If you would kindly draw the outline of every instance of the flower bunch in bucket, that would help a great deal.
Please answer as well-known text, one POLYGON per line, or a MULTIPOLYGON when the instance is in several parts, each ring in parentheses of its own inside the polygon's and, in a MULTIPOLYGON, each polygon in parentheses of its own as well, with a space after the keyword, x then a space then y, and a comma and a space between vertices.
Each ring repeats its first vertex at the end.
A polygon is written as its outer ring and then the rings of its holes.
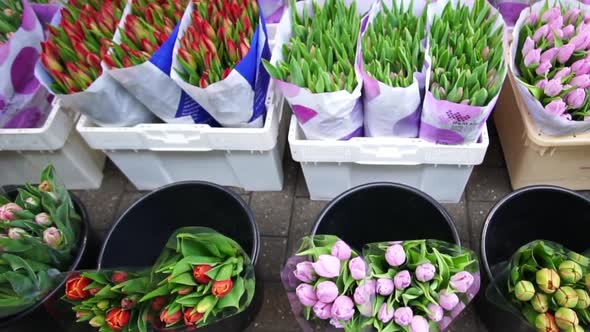
POLYGON ((112 43, 112 51, 104 55, 104 59, 109 67, 119 68, 128 67, 141 64, 146 61, 166 42, 180 20, 189 0, 161 0, 157 1, 133 0, 131 6, 131 12, 123 18, 123 28, 119 30, 121 43, 112 43))
POLYGON ((503 274, 494 282, 506 299, 514 312, 539 331, 584 331, 590 328, 590 297, 588 293, 590 289, 590 258, 569 250, 553 242, 538 240, 521 247, 512 257, 508 266, 503 274))
POLYGON ((124 8, 125 0, 112 0, 79 2, 75 0, 71 0, 60 10, 61 18, 59 25, 49 27, 50 35, 47 41, 42 43, 41 62, 54 81, 51 85, 51 90, 58 94, 70 94, 86 90, 102 74, 101 61, 107 51, 124 8))
POLYGON ((420 108, 425 77, 423 73, 426 39, 426 11, 423 5, 415 4, 414 0, 377 1, 361 25, 366 27, 362 32, 362 56, 361 71, 363 75, 363 93, 364 127, 366 136, 382 136, 417 137, 419 129, 420 108))
POLYGON ((212 1, 194 1, 189 5, 180 25, 179 38, 174 48, 172 78, 204 109, 223 126, 262 127, 265 105, 259 98, 265 96, 268 83, 268 75, 260 66, 260 58, 270 58, 265 24, 256 0, 239 1, 235 0, 216 0, 212 1))
POLYGON ((244 311, 250 304, 254 296, 255 286, 254 270, 249 257, 235 241, 211 229, 202 227, 188 227, 179 229, 170 237, 154 266, 135 272, 123 269, 93 272, 87 271, 72 275, 66 285, 64 299, 72 305, 78 322, 86 322, 102 331, 113 331, 143 332, 154 329, 163 331, 188 330, 209 325, 244 311))
POLYGON ((150 284, 150 276, 148 271, 136 273, 121 271, 108 271, 74 273, 68 277, 65 287, 64 300, 71 304, 76 316, 77 322, 87 322, 91 326, 97 328, 101 331, 111 331, 146 332, 150 308, 150 303, 139 303, 139 299, 144 295, 150 284))
POLYGON ((314 322, 322 328, 322 322, 330 322, 334 327, 343 328, 347 331, 360 331, 367 328, 379 331, 396 331, 425 332, 435 330, 445 330, 473 298, 479 289, 478 262, 473 252, 449 243, 432 240, 419 240, 400 242, 373 243, 366 245, 361 256, 336 237, 327 235, 303 238, 302 246, 295 255, 289 258, 282 272, 282 280, 291 300, 292 309, 304 329, 309 330, 314 322))
POLYGON ((573 6, 569 3, 551 5, 546 1, 524 12, 517 24, 518 36, 513 47, 514 70, 518 80, 521 92, 526 95, 531 108, 531 113, 538 124, 542 122, 541 129, 550 134, 557 134, 589 129, 590 125, 583 122, 589 119, 590 98, 586 97, 590 83, 590 61, 587 56, 590 45, 590 12, 578 6, 573 6))
POLYGON ((308 139, 349 139, 363 134, 363 121, 361 95, 361 77, 355 65, 357 53, 360 27, 360 17, 365 14, 372 2, 333 0, 307 0, 302 2, 291 1, 288 11, 284 14, 279 25, 275 49, 271 61, 263 61, 265 68, 276 82, 278 87, 284 94, 308 139))
POLYGON ((462 1, 449 1, 437 2, 429 5, 430 18, 429 48, 430 69, 427 75, 427 92, 424 103, 420 136, 428 140, 446 144, 469 143, 475 142, 479 137, 483 126, 494 106, 506 74, 506 64, 504 58, 504 52, 506 41, 504 23, 500 14, 486 0, 477 0, 472 2, 462 1))
POLYGON ((18 195, 14 201, 0 195, 0 247, 2 252, 0 256, 0 316, 4 317, 21 311, 38 301, 55 285, 55 277, 60 271, 66 270, 71 263, 78 247, 81 230, 81 219, 75 210, 67 190, 55 182, 52 166, 48 166, 41 175, 41 182, 39 186, 26 185, 18 190, 18 195))

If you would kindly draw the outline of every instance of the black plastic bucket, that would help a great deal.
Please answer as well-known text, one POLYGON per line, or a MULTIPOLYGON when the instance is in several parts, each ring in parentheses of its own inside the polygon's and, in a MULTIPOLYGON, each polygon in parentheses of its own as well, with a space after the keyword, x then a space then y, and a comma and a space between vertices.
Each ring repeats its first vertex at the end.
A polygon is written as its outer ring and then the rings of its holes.
MULTIPOLYGON (((62 295, 63 284, 65 283, 65 278, 59 286, 49 293, 40 301, 30 308, 15 315, 0 320, 0 331, 5 332, 27 332, 50 331, 64 331, 62 321, 66 319, 65 313, 59 310, 60 306, 56 304, 62 295)), ((83 204, 75 195, 69 192, 77 212, 82 218, 81 236, 79 240, 78 251, 70 267, 70 271, 81 269, 95 268, 95 258, 98 253, 96 236, 92 230, 87 212, 83 204)), ((18 193, 16 190, 7 190, 6 195, 11 199, 15 199, 18 193)))
MULTIPOLYGON (((531 186, 516 191, 505 197, 494 206, 488 215, 482 231, 481 240, 481 256, 483 281, 481 295, 476 303, 480 316, 490 331, 534 332, 534 329, 528 326, 525 321, 510 313, 499 308, 486 298, 485 291, 488 283, 503 270, 499 264, 509 260, 517 249, 531 241, 542 239, 557 242, 572 250, 582 253, 590 247, 588 239, 587 221, 590 220, 590 201, 584 197, 574 192, 563 188, 551 186, 531 186)), ((487 293, 498 294, 495 288, 490 288, 487 293)))
POLYGON ((353 188, 345 192, 333 200, 321 213, 312 230, 312 234, 329 234, 336 235, 353 247, 360 249, 367 243, 400 240, 425 239, 435 239, 460 244, 458 232, 448 212, 436 201, 426 194, 414 188, 400 184, 390 183, 370 183, 353 188))
MULTIPOLYGON (((178 183, 163 187, 148 194, 130 207, 116 222, 108 234, 99 256, 99 268, 134 267, 144 267, 153 265, 169 237, 179 228, 190 226, 202 226, 211 228, 237 241, 250 256, 254 264, 256 264, 260 248, 260 235, 252 213, 240 196, 220 186, 211 183, 191 181, 178 183)), ((243 331, 254 319, 259 310, 263 300, 263 286, 261 278, 256 277, 256 294, 249 308, 245 311, 215 324, 198 329, 198 331, 243 331)))

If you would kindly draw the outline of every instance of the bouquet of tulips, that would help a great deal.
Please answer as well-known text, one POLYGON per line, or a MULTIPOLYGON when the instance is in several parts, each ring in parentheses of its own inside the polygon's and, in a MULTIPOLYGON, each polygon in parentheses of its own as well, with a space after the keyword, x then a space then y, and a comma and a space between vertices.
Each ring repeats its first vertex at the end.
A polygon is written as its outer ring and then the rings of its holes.
POLYGON ((572 0, 553 3, 546 1, 537 3, 522 13, 513 32, 513 43, 511 49, 511 69, 516 78, 518 89, 534 121, 542 133, 553 135, 569 135, 590 131, 590 102, 587 94, 590 87, 590 61, 587 54, 590 49, 590 8, 572 0))
POLYGON ((362 60, 364 121, 365 136, 384 136, 417 137, 419 128, 421 104, 421 91, 423 91, 425 75, 422 73, 424 65, 426 11, 424 7, 426 2, 410 0, 382 0, 375 3, 368 16, 364 18, 362 26, 367 27, 362 33, 362 60))
POLYGON ((50 91, 60 98, 62 106, 75 109, 90 117, 98 124, 108 126, 126 126, 140 123, 151 122, 152 116, 139 101, 130 95, 115 81, 102 70, 101 61, 109 49, 113 36, 126 4, 125 0, 95 0, 89 1, 69 0, 54 18, 55 26, 49 26, 49 39, 41 44, 42 50, 41 58, 35 69, 35 75, 50 91))
POLYGON ((176 40, 178 32, 175 28, 180 21, 189 2, 188 0, 160 0, 156 1, 138 0, 132 0, 130 8, 123 15, 118 30, 115 34, 111 49, 104 57, 104 61, 110 75, 139 100, 148 107, 150 111, 166 122, 175 123, 207 123, 211 120, 210 116, 199 108, 196 104, 170 77, 173 47, 176 40))
POLYGON ((209 325, 244 311, 249 306, 255 292, 255 282, 254 269, 248 256, 237 242, 211 229, 202 227, 179 228, 170 238, 154 266, 139 272, 127 272, 123 269, 72 274, 66 284, 64 300, 72 305, 78 322, 86 322, 102 331, 121 330, 129 332, 143 332, 150 330, 174 331, 173 330, 189 331, 195 328, 209 325))
POLYGON ((345 140, 363 135, 363 114, 361 96, 361 76, 355 66, 358 48, 358 36, 360 28, 360 16, 367 12, 373 1, 349 2, 348 7, 344 0, 308 0, 296 3, 292 0, 290 6, 279 23, 275 48, 270 62, 264 62, 265 67, 287 99, 307 139, 345 140))
POLYGON ((34 128, 42 126, 50 110, 50 96, 47 90, 40 86, 38 81, 34 76, 34 63, 38 60, 41 49, 40 44, 44 38, 43 28, 36 16, 30 3, 26 0, 0 0, 0 7, 0 128, 34 128))
POLYGON ((291 307, 304 331, 324 328, 326 322, 337 328, 343 328, 347 331, 359 331, 364 330, 426 332, 434 330, 446 330, 452 321, 474 297, 480 286, 478 264, 475 253, 446 242, 431 240, 419 240, 400 242, 366 244, 361 257, 343 241, 330 234, 304 238, 301 247, 294 256, 289 258, 282 272, 282 280, 291 301, 291 307))
POLYGON ((57 185, 54 179, 52 166, 48 166, 43 172, 40 185, 36 187, 31 185, 18 189, 18 195, 13 202, 6 197, 0 196, 0 274, 0 318, 15 314, 40 301, 57 283, 56 275, 61 271, 68 269, 78 248, 81 231, 81 221, 73 206, 70 196, 65 188, 57 185))
POLYGON ((590 329, 590 262, 589 258, 569 250, 558 244, 548 241, 536 240, 522 247, 514 254, 503 272, 499 273, 491 285, 493 293, 488 288, 488 297, 492 294, 500 294, 492 300, 503 308, 507 308, 517 315, 525 320, 538 331, 568 331, 581 332, 590 329))
POLYGON ((185 12, 180 24, 178 40, 174 46, 172 68, 172 77, 194 100, 220 124, 225 127, 262 127, 266 113, 265 102, 269 79, 268 74, 261 65, 261 60, 270 58, 265 22, 260 12, 257 0, 223 0, 203 1, 193 0, 185 12))
POLYGON ((482 129, 494 106, 506 75, 506 67, 504 58, 506 39, 505 27, 501 15, 485 0, 466 1, 460 0, 446 0, 430 4, 428 8, 429 38, 429 49, 427 53, 427 60, 430 64, 426 79, 427 88, 421 118, 420 137, 430 141, 445 144, 467 144, 475 142, 479 139, 482 129))

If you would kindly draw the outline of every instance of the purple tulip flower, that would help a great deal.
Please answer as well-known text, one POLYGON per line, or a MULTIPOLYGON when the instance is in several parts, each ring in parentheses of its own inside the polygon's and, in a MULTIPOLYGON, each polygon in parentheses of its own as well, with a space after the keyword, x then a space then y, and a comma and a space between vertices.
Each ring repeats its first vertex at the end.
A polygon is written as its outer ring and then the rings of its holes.
POLYGON ((300 284, 296 289, 296 294, 299 299, 300 302, 305 306, 310 307, 316 304, 318 299, 314 290, 313 286, 312 286, 308 284, 300 284))
POLYGON ((590 73, 590 62, 586 59, 581 59, 576 61, 572 64, 571 69, 576 75, 581 75, 590 73))
POLYGON ((565 98, 567 103, 571 108, 576 109, 580 108, 584 103, 586 96, 585 90, 580 88, 578 88, 568 93, 565 98))
POLYGON ((549 71, 552 66, 551 62, 542 62, 535 70, 535 72, 539 75, 544 75, 549 72, 549 71))
POLYGON ((590 87, 590 75, 588 74, 582 74, 584 75, 579 75, 573 78, 569 83, 570 85, 578 87, 584 89, 590 87))
POLYGON ((573 35, 575 31, 575 27, 571 24, 569 24, 562 29, 563 33, 563 38, 568 39, 566 38, 570 38, 573 35))
POLYGON ((411 322, 413 317, 413 312, 411 308, 409 307, 401 307, 394 311, 394 320, 398 325, 402 326, 406 326, 410 325, 411 322))
POLYGON ((361 280, 367 277, 367 266, 363 258, 359 257, 355 257, 349 261, 349 268, 351 275, 354 280, 361 280))
POLYGON ((409 272, 410 271, 405 270, 397 273, 394 277, 394 284, 396 289, 403 290, 409 287, 411 283, 411 276, 409 272))
POLYGON ((544 92, 546 96, 553 97, 559 95, 563 89, 563 84, 562 86, 561 81, 558 77, 558 79, 553 79, 548 81, 544 88, 544 92))
POLYGON ((535 43, 531 38, 527 36, 523 45, 522 50, 522 55, 525 56, 532 50, 535 48, 535 43))
POLYGON ((536 42, 538 42, 543 38, 547 36, 547 35, 550 31, 549 26, 546 24, 544 24, 536 30, 533 36, 533 40, 536 42))
POLYGON ((327 278, 333 278, 339 276, 340 272, 341 264, 339 259, 333 256, 329 255, 320 255, 316 263, 312 263, 313 268, 318 275, 327 278))
POLYGON ((527 53, 524 59, 524 63, 526 67, 534 66, 535 65, 539 65, 539 64, 541 60, 541 50, 539 49, 533 49, 527 53))
POLYGON ((350 320, 353 316, 355 312, 354 304, 351 298, 344 296, 338 296, 332 305, 331 315, 333 319, 339 320, 346 321, 350 320))
POLYGON ((316 277, 313 266, 311 262, 305 261, 306 262, 297 263, 296 268, 293 272, 293 273, 297 279, 301 281, 306 283, 310 283, 316 280, 316 277))
POLYGON ((429 312, 428 316, 432 321, 437 322, 441 321, 444 315, 443 308, 439 305, 434 303, 430 303, 427 307, 429 311, 429 312))
POLYGON ((466 293, 474 282, 474 278, 472 274, 466 271, 462 271, 457 273, 450 278, 450 282, 449 282, 452 288, 458 292, 462 293, 466 293))
POLYGON ((574 44, 570 42, 570 43, 567 44, 560 47, 557 56, 558 63, 559 62, 563 64, 567 62, 571 57, 576 48, 574 44))
POLYGON ((334 245, 331 250, 331 254, 341 260, 348 260, 351 256, 351 248, 344 241, 340 240, 338 240, 334 245))
POLYGON ((380 321, 384 323, 388 323, 393 319, 395 311, 393 307, 389 309, 387 303, 383 303, 380 308, 378 312, 378 317, 377 317, 380 321))
POLYGON ((547 79, 543 79, 539 81, 536 84, 536 86, 542 89, 544 89, 544 88, 548 82, 548 80, 547 79))
POLYGON ((331 303, 338 297, 339 293, 338 287, 334 282, 330 281, 323 281, 318 283, 316 287, 316 293, 317 299, 321 302, 327 303, 331 303))
POLYGON ((556 20, 556 19, 561 18, 561 13, 560 8, 554 7, 553 8, 547 9, 543 14, 541 17, 542 20, 546 22, 550 22, 556 20))
POLYGON ((418 315, 414 316, 413 317, 410 324, 410 331, 413 332, 429 332, 429 324, 427 320, 423 317, 418 315))
POLYGON ((560 70, 554 75, 553 79, 561 79, 571 74, 572 69, 568 67, 565 67, 560 70))
POLYGON ((381 278, 377 280, 376 287, 376 292, 381 295, 383 296, 387 296, 391 294, 392 294, 395 289, 395 287, 394 283, 392 279, 381 278))
MULTIPOLYGON (((553 47, 545 51, 541 54, 539 60, 534 64, 538 64, 540 62, 550 62, 554 61, 559 51, 559 49, 553 47)), ((525 64, 526 66, 526 62, 525 61, 525 64)), ((532 59, 535 60, 537 59, 532 59)), ((526 56, 525 59, 526 60, 526 56)))
POLYGON ((394 244, 387 248, 385 256, 385 258, 389 265, 396 267, 400 266, 405 263, 406 259, 406 255, 402 245, 398 244, 394 244))
POLYGON ((415 273, 418 280, 422 282, 427 282, 433 279, 435 275, 436 271, 436 270, 435 266, 430 263, 426 263, 418 266, 415 273))
POLYGON ((458 296, 454 293, 449 293, 445 290, 442 290, 439 294, 439 303, 442 308, 448 311, 450 311, 456 307, 459 302, 459 300, 458 296))
POLYGON ((318 302, 313 306, 313 310, 316 316, 320 319, 325 320, 331 318, 331 314, 332 304, 328 303, 318 302))
POLYGON ((558 99, 552 101, 548 104, 545 106, 545 110, 549 113, 557 116, 561 116, 566 110, 566 103, 561 100, 562 99, 558 99))

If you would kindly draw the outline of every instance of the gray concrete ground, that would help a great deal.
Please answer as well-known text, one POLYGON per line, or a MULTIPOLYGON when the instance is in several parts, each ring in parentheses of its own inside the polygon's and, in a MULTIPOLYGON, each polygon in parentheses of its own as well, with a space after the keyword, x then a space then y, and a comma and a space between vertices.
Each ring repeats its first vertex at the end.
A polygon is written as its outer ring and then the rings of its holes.
MULTIPOLYGON (((271 332, 275 331, 288 332, 300 330, 292 315, 286 296, 280 283, 279 271, 286 254, 291 251, 297 240, 308 233, 316 217, 327 202, 310 201, 304 177, 298 163, 293 161, 287 152, 284 160, 285 178, 285 186, 282 192, 246 192, 239 189, 235 189, 249 204, 253 211, 262 234, 261 261, 263 274, 259 276, 265 280, 265 298, 261 312, 248 331, 271 332)), ((459 204, 444 204, 453 217, 460 233, 461 240, 467 246, 477 251, 480 232, 487 213, 496 201, 511 191, 509 180, 495 128, 490 128, 491 142, 483 164, 474 169, 462 199, 459 204)), ((113 164, 109 163, 105 170, 105 177, 101 190, 77 192, 88 209, 92 222, 96 230, 104 237, 110 226, 124 210, 145 193, 138 191, 113 164)), ((454 327, 453 331, 487 331, 478 318, 472 305, 463 314, 454 327)))

